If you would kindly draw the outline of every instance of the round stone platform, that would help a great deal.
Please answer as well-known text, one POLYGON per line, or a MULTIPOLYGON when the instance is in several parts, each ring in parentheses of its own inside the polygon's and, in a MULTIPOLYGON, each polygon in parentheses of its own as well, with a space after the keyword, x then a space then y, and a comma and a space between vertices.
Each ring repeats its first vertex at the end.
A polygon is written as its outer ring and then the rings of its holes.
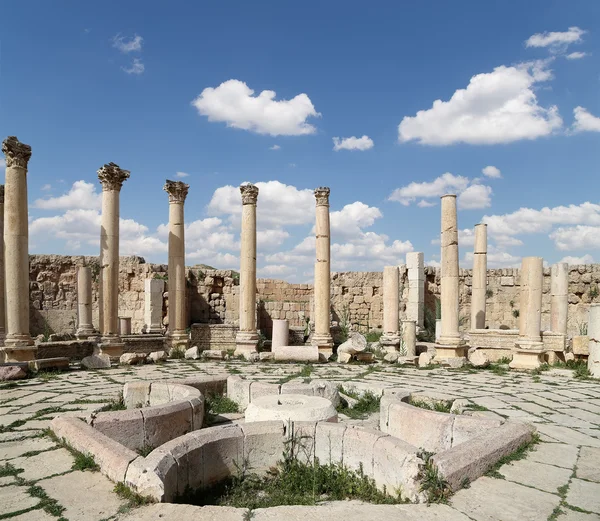
POLYGON ((312 396, 289 394, 284 395, 270 395, 257 398, 250 403, 245 413, 245 422, 274 421, 272 420, 293 421, 322 421, 337 422, 337 413, 331 401, 325 398, 312 396))

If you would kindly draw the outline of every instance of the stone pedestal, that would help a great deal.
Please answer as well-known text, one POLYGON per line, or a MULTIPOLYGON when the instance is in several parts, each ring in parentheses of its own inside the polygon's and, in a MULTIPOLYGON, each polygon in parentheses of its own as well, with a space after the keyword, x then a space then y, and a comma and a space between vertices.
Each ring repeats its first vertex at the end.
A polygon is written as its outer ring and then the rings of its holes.
POLYGON ((404 347, 406 352, 405 356, 410 357, 416 357, 416 322, 411 320, 407 320, 402 322, 402 334, 404 347))
POLYGON ((557 263, 552 266, 551 271, 551 331, 567 335, 568 309, 568 303, 569 267, 568 263, 557 263))
POLYGON ((256 320, 256 208, 259 189, 252 184, 240 185, 242 201, 241 245, 240 258, 240 302, 239 331, 236 337, 236 347, 235 354, 248 357, 257 350, 259 339, 256 320))
POLYGON ((118 333, 118 289, 119 267, 119 225, 120 209, 119 202, 120 192, 123 182, 130 177, 130 172, 122 169, 114 163, 109 163, 98 169, 98 177, 102 185, 102 214, 100 264, 100 305, 101 309, 100 320, 101 341, 100 345, 101 353, 107 354, 112 358, 117 358, 121 356, 124 347, 118 333))
POLYGON ((131 317, 119 317, 119 332, 121 336, 130 335, 132 334, 132 327, 131 323, 132 321, 131 317))
POLYGON ((520 295, 519 336, 515 344, 516 350, 509 367, 513 369, 530 369, 538 367, 542 363, 544 350, 541 335, 541 318, 543 275, 543 259, 539 257, 527 257, 522 259, 520 295), (541 352, 543 356, 538 356, 541 352))
POLYGON ((398 351, 400 343, 400 333, 398 329, 399 321, 399 269, 395 266, 385 266, 383 272, 383 334, 380 339, 380 343, 386 351, 398 351))
POLYGON ((475 226, 475 237, 473 261, 472 289, 471 306, 471 329, 485 329, 486 317, 486 302, 487 280, 487 224, 479 224, 475 226))
POLYGON ((406 256, 409 289, 406 313, 407 320, 411 320, 416 322, 418 328, 423 328, 424 324, 424 307, 425 285, 424 260, 424 254, 421 252, 408 252, 406 256))
POLYGON ((274 350, 280 347, 287 346, 289 345, 289 324, 287 320, 272 320, 272 334, 271 351, 274 352, 274 350))
POLYGON ((313 345, 318 347, 320 357, 326 360, 333 354, 333 339, 330 332, 330 227, 329 201, 330 189, 326 187, 320 187, 314 190, 316 201, 316 222, 315 226, 316 238, 316 255, 314 285, 315 321, 315 330, 311 340, 313 345))
POLYGON ((450 194, 441 197, 441 334, 435 346, 436 352, 436 360, 465 356, 465 345, 459 330, 459 259, 457 218, 456 195, 450 194))
POLYGON ((90 267, 83 266, 78 269, 78 276, 77 283, 78 293, 77 297, 78 301, 78 327, 76 333, 77 339, 85 339, 96 334, 92 321, 92 276, 90 267))
POLYGON ((600 304, 591 304, 589 308, 588 323, 588 332, 589 342, 588 347, 589 351, 588 362, 588 368, 591 374, 595 378, 600 378, 600 304))
POLYGON ((164 190, 169 194, 169 225, 168 254, 168 281, 169 303, 168 311, 169 321, 169 339, 171 348, 187 349, 189 345, 189 336, 187 332, 186 307, 185 239, 184 234, 185 223, 184 216, 184 204, 190 186, 180 181, 165 180, 164 190))
POLYGON ((144 305, 144 317, 145 323, 142 332, 146 334, 162 334, 163 330, 162 322, 163 320, 163 308, 164 280, 160 279, 146 279, 144 296, 145 300, 144 305))
MULTIPOLYGON (((0 185, 0 346, 2 346, 4 342, 6 332, 5 325, 5 279, 4 256, 4 185, 0 185)), ((2 362, 2 354, 0 354, 0 362, 2 362)))
POLYGON ((35 360, 37 349, 30 335, 29 326, 29 275, 28 228, 27 168, 31 155, 31 147, 18 141, 15 136, 10 136, 2 142, 2 150, 6 159, 4 221, 4 273, 6 302, 5 306, 6 316, 6 334, 3 349, 5 362, 15 362, 35 360))

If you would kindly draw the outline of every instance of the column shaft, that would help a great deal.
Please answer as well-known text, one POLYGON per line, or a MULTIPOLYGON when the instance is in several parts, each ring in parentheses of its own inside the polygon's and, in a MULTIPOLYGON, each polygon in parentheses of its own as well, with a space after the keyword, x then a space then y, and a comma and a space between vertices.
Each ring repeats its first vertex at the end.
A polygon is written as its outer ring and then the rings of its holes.
POLYGON ((589 347, 588 368, 593 378, 600 378, 600 304, 592 304, 589 306, 588 325, 589 347))
POLYGON ((145 316, 144 314, 145 322, 143 332, 149 334, 162 334, 163 309, 164 279, 146 279, 145 282, 145 316))
POLYGON ((424 262, 424 256, 423 252, 410 252, 406 254, 406 261, 408 273, 408 283, 409 285, 408 300, 406 312, 407 320, 414 320, 421 329, 424 325, 424 301, 425 285, 424 262))
POLYGON ((521 286, 519 324, 519 345, 522 347, 541 348, 541 319, 542 297, 543 273, 543 259, 540 257, 527 257, 522 259, 521 278, 521 286))
POLYGON ((4 341, 6 331, 5 318, 6 309, 5 306, 5 277, 4 254, 4 185, 0 185, 0 345, 2 345, 4 341))
POLYGON ((569 268, 568 263, 557 263, 552 266, 551 271, 551 331, 557 333, 567 335, 568 309, 568 290, 569 268))
POLYGON ((406 352, 406 357, 416 357, 416 325, 415 321, 409 320, 411 321, 402 321, 402 331, 403 341, 406 352))
POLYGON ((92 279, 90 267, 83 266, 78 269, 77 287, 78 291, 77 299, 78 305, 78 328, 76 334, 77 338, 86 338, 94 334, 94 329, 92 321, 92 279))
POLYGON ((380 340, 381 345, 390 351, 394 351, 398 350, 400 342, 399 325, 399 268, 396 266, 385 266, 383 272, 383 334, 380 340))
POLYGON ((473 262, 472 285, 471 310, 471 329, 484 329, 486 321, 486 302, 487 280, 487 224, 479 224, 475 226, 475 240, 473 262))

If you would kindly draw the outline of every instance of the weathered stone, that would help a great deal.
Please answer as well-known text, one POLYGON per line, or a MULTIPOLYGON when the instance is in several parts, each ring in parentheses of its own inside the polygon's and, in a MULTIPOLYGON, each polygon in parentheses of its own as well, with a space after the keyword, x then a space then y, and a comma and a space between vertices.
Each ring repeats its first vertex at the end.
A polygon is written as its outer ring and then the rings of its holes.
POLYGON ((424 352, 419 355, 418 360, 418 366, 420 367, 424 367, 429 366, 432 362, 432 358, 430 354, 426 352, 424 352))
POLYGON ((27 378, 27 371, 23 367, 17 366, 0 366, 0 381, 18 380, 27 378))
POLYGON ((490 363, 489 359, 485 353, 481 350, 474 350, 469 356, 469 362, 475 367, 487 367, 490 363))
POLYGON ((385 361, 391 363, 396 363, 398 360, 399 356, 400 356, 398 352, 390 352, 385 355, 384 358, 385 361))
POLYGON ((90 369, 101 369, 110 368, 111 364, 109 355, 102 353, 97 353, 86 357, 82 359, 81 364, 83 368, 90 369))
POLYGON ((136 365, 145 363, 147 355, 143 353, 126 353, 120 356, 119 363, 125 365, 136 365))
POLYGON ((197 346, 193 346, 185 351, 185 359, 189 359, 196 360, 201 358, 202 354, 200 350, 197 346))
POLYGON ((203 359, 218 360, 224 360, 227 353, 223 350, 204 350, 206 351, 202 351, 201 355, 203 359))
POLYGON ((148 360, 151 362, 157 362, 164 361, 168 359, 168 354, 163 350, 159 350, 161 351, 157 351, 151 352, 148 356, 148 360))
POLYGON ((338 352, 337 359, 338 363, 348 363, 352 360, 352 356, 350 353, 342 352, 338 352))
POLYGON ((347 340, 338 347, 337 351, 339 356, 340 353, 346 353, 353 354, 365 351, 367 348, 367 343, 366 338, 361 334, 356 332, 352 332, 347 340))

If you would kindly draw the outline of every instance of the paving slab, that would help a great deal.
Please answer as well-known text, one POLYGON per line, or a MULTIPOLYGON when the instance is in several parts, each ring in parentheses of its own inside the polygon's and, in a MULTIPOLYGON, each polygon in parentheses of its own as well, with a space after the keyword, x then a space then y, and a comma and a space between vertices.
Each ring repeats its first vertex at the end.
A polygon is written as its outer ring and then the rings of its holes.
POLYGON ((596 514, 600 514, 600 483, 590 482, 575 478, 573 478, 571 482, 565 499, 568 504, 596 514))
POLYGON ((41 509, 36 509, 20 515, 13 517, 8 518, 11 521, 57 521, 56 517, 52 516, 41 509))
POLYGON ((557 489, 568 484, 572 470, 558 467, 525 459, 504 465, 499 469, 499 473, 503 475, 505 479, 548 492, 557 493, 557 489))
POLYGON ((0 516, 28 509, 38 504, 40 500, 29 495, 27 492, 28 487, 12 485, 0 488, 0 516))
POLYGON ((582 447, 580 451, 579 458, 577 461, 577 466, 576 477, 591 481, 600 482, 600 448, 582 447))
POLYGON ((577 461, 579 450, 576 446, 559 443, 543 443, 543 442, 536 445, 534 449, 527 455, 527 460, 556 466, 568 469, 572 469, 577 461))
POLYGON ((600 520, 600 515, 574 511, 566 507, 562 509, 564 513, 556 518, 556 521, 596 521, 600 520))
POLYGON ((48 438, 31 438, 27 439, 0 443, 0 460, 7 460, 19 457, 27 452, 48 450, 56 447, 56 444, 48 438))
POLYGON ((19 476, 29 481, 39 480, 50 476, 70 471, 74 462, 73 456, 64 447, 59 449, 43 452, 33 456, 27 457, 21 457, 10 460, 10 463, 16 467, 25 470, 19 476))
POLYGON ((189 505, 171 504, 156 504, 135 509, 128 513, 117 516, 115 520, 122 521, 163 521, 167 520, 188 521, 246 521, 248 519, 248 509, 228 507, 218 507, 210 506, 202 507, 189 505))

